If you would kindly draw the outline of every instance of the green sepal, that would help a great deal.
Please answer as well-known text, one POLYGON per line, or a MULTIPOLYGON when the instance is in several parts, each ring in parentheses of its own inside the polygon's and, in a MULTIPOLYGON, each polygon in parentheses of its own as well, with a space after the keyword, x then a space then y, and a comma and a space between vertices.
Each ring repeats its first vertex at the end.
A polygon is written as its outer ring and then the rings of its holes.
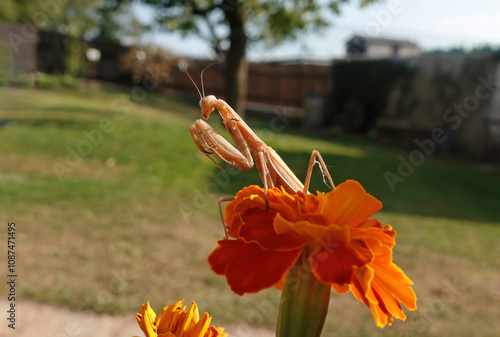
POLYGON ((320 282, 312 273, 309 254, 306 249, 302 254, 293 267, 289 270, 281 298, 278 318, 277 331, 276 337, 320 337, 327 314, 331 290, 331 285, 320 282))

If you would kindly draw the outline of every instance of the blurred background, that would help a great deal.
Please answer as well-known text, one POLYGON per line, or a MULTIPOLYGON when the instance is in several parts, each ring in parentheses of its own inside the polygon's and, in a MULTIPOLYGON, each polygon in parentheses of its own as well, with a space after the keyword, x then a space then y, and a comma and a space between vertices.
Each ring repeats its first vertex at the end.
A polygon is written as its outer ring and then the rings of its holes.
MULTIPOLYGON (((500 200, 500 3, 490 0, 436 3, 429 0, 357 1, 247 1, 225 0, 195 1, 130 0, 6 0, 0 8, 0 213, 2 245, 8 246, 7 223, 16 222, 18 333, 33 334, 28 327, 34 325, 41 336, 121 336, 139 334, 133 315, 148 299, 156 311, 180 298, 197 302, 202 312, 209 311, 217 326, 227 326, 231 336, 268 336, 274 330, 280 293, 274 289, 240 297, 230 292, 225 279, 212 273, 205 259, 224 235, 216 200, 233 195, 244 186, 262 183, 255 168, 245 173, 220 163, 224 172, 197 150, 187 129, 200 115, 198 91, 184 71, 188 70, 201 91, 225 99, 266 143, 273 147, 300 179, 304 178, 312 149, 321 151, 336 184, 355 178, 385 205, 377 217, 398 231, 394 260, 415 283, 419 309, 408 313, 408 319, 383 330, 377 328, 368 309, 350 295, 332 295, 324 336, 496 336, 500 330, 499 216, 500 200)), ((328 191, 317 168, 311 190, 328 191)), ((229 137, 216 114, 208 120, 219 133, 229 137)), ((6 282, 1 283, 0 307, 8 308, 6 282)))

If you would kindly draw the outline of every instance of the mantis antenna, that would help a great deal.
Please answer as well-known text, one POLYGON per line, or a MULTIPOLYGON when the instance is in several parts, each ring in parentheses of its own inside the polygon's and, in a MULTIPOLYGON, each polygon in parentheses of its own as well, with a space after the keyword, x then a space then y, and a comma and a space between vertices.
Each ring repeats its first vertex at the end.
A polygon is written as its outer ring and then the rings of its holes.
POLYGON ((188 72, 186 66, 185 71, 186 73, 194 85, 198 92, 200 96, 200 99, 205 97, 204 89, 203 74, 204 73, 206 69, 215 64, 219 62, 213 62, 205 67, 202 71, 201 74, 201 86, 202 90, 201 92, 193 79, 188 72))
MULTIPOLYGON (((200 99, 204 97, 204 94, 203 97, 198 87, 195 82, 190 75, 187 70, 187 66, 185 69, 185 71, 186 73, 194 85, 198 92, 200 96, 200 99)), ((202 89, 203 87, 203 81, 202 83, 202 89)))
POLYGON ((206 69, 215 64, 219 62, 214 62, 208 65, 202 70, 201 74, 200 78, 201 76, 201 82, 203 97, 205 97, 204 89, 203 74, 204 73, 206 69))

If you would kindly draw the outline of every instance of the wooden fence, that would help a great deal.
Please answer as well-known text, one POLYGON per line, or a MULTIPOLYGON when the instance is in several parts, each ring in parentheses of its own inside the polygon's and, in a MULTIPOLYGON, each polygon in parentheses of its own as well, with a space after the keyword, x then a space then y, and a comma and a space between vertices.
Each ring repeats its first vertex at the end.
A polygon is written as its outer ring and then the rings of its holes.
POLYGON ((251 102, 257 102, 266 104, 292 107, 302 109, 305 105, 305 101, 308 94, 326 94, 328 87, 329 66, 303 63, 259 63, 257 64, 251 64, 249 68, 249 77, 248 100, 251 102))
MULTIPOLYGON (((277 62, 275 63, 250 63, 249 69, 247 101, 251 103, 256 103, 269 106, 284 106, 292 108, 296 111, 303 112, 308 94, 323 94, 327 93, 330 65, 316 64, 301 62, 277 62)), ((224 98, 224 79, 222 66, 218 64, 207 69, 204 74, 205 93, 224 98)), ((168 89, 186 93, 197 94, 196 90, 181 67, 171 70, 172 80, 165 85, 168 89)), ((188 71, 201 89, 199 81, 202 70, 210 61, 191 61, 188 71)))

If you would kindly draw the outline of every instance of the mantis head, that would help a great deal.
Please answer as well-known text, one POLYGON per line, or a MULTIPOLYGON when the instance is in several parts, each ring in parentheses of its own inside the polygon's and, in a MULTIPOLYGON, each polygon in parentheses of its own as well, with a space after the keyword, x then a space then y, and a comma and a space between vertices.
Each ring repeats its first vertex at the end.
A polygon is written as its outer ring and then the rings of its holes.
POLYGON ((214 95, 205 96, 203 84, 203 74, 206 69, 217 62, 215 62, 210 64, 202 70, 200 77, 201 77, 201 81, 202 91, 199 90, 198 87, 187 71, 187 69, 185 69, 186 73, 196 88, 200 96, 200 99, 199 104, 201 108, 202 113, 202 117, 204 120, 208 119, 210 115, 214 110, 217 99, 214 95))
POLYGON ((205 96, 200 99, 199 104, 201 108, 202 116, 203 119, 206 120, 208 119, 210 115, 214 110, 215 104, 217 100, 217 98, 213 95, 208 95, 210 96, 205 96))

